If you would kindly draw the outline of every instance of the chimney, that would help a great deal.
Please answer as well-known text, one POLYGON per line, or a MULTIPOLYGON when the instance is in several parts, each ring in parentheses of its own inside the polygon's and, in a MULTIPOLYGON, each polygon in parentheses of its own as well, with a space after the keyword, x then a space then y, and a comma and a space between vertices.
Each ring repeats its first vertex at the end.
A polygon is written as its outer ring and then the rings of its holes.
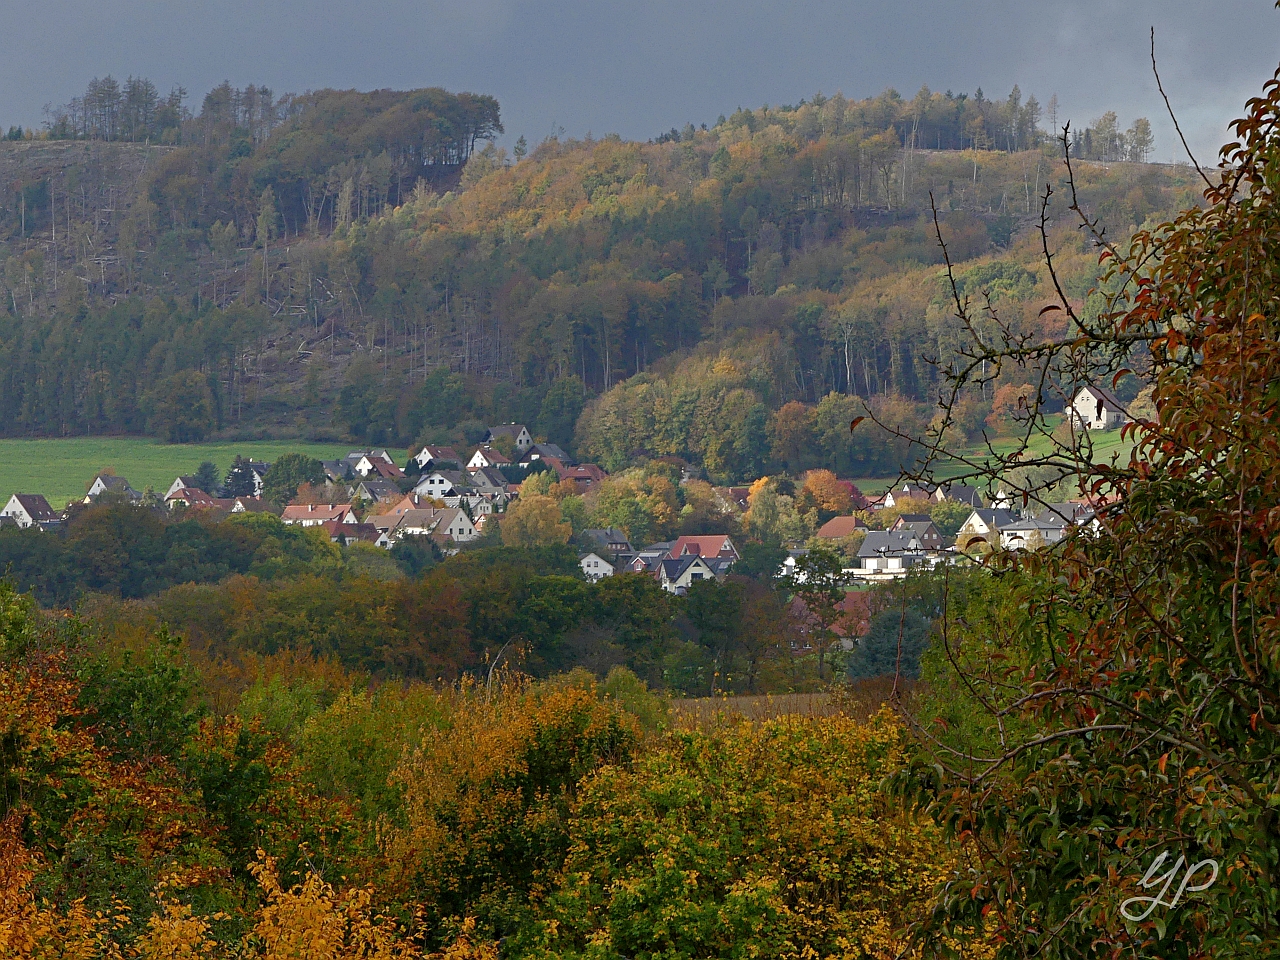
POLYGON ((308 504, 308 512, 312 512, 314 509, 314 505, 312 504, 308 504))

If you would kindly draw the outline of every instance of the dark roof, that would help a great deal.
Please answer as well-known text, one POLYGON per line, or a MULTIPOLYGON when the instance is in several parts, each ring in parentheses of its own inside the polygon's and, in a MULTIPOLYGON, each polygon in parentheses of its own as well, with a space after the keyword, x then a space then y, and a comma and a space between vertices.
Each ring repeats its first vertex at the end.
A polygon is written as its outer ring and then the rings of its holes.
POLYGON ((945 498, 951 500, 977 507, 982 507, 982 497, 978 490, 970 486, 959 484, 944 484, 939 488, 945 498))
POLYGON ((54 521, 59 519, 59 515, 51 506, 42 494, 14 494, 14 498, 18 501, 33 521, 54 521))
POLYGON ((999 529, 1014 522, 1016 518, 1012 512, 1001 508, 976 508, 972 511, 989 527, 999 529))
POLYGON ((490 426, 488 429, 488 438, 500 436, 510 436, 513 440, 518 437, 521 431, 527 431, 526 425, 515 423, 490 426))
POLYGON ((1106 405, 1116 410, 1123 410, 1125 405, 1108 390, 1104 388, 1091 383, 1086 383, 1081 385, 1076 390, 1075 397, 1078 398, 1081 391, 1087 389, 1104 401, 1106 405))
POLYGON ((912 547, 913 542, 918 543, 919 539, 913 532, 899 531, 869 531, 858 552, 858 558, 867 558, 919 553, 918 549, 912 547))
POLYGON ((557 445, 552 443, 533 443, 521 456, 519 462, 524 463, 528 462, 536 456, 543 458, 553 458, 571 466, 574 462, 565 451, 557 445))

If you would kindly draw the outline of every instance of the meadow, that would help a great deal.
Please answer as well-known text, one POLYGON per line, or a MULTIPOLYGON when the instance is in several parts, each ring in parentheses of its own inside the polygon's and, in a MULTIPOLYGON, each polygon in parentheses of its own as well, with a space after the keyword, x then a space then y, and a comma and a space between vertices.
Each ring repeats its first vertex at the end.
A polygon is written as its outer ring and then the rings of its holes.
POLYGON ((236 455, 270 461, 287 452, 302 452, 320 459, 343 458, 354 446, 350 444, 315 443, 303 441, 244 441, 191 444, 170 444, 147 437, 75 437, 44 439, 0 439, 0 496, 6 501, 11 493, 43 493, 54 508, 61 508, 69 501, 83 496, 95 473, 108 468, 127 479, 133 488, 141 492, 150 485, 162 496, 177 475, 194 473, 202 461, 213 461, 224 474, 236 455))

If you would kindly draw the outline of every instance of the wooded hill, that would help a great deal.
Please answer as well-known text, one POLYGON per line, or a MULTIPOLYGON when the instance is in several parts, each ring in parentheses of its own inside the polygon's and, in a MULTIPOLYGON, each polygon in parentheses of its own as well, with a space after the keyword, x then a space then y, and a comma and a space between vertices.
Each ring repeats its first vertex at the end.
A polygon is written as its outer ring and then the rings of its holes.
MULTIPOLYGON (((837 460, 856 475, 893 470, 906 452, 873 439, 862 449, 825 429, 865 400, 909 425, 927 424, 939 377, 927 360, 953 357, 959 338, 932 223, 931 196, 964 294, 1006 302, 1003 312, 1034 326, 1046 283, 1033 226, 1046 183, 1060 191, 1065 172, 1058 148, 1046 140, 1035 101, 944 95, 815 98, 793 107, 742 110, 708 128, 673 131, 651 142, 547 140, 530 151, 471 150, 501 128, 496 101, 438 91, 321 92, 273 101, 270 123, 262 120, 263 94, 224 88, 165 134, 174 147, 113 143, 98 108, 56 112, 48 134, 82 139, 3 143, 0 234, 6 301, 0 320, 0 431, 11 436, 143 431, 180 440, 212 435, 341 436, 384 444, 477 439, 483 423, 516 419, 611 466, 640 454, 685 456, 724 481, 837 460)), ((1076 179, 1083 205, 1119 235, 1195 202, 1194 184, 1184 168, 1080 159, 1076 179)), ((1109 113, 1072 142, 1077 155, 1144 157, 1151 139, 1138 122, 1125 135, 1109 113)), ((1084 302, 1096 276, 1096 257, 1068 223, 1050 227, 1070 296, 1084 302)), ((972 398, 967 422, 975 435, 1000 413, 998 388, 972 398)))

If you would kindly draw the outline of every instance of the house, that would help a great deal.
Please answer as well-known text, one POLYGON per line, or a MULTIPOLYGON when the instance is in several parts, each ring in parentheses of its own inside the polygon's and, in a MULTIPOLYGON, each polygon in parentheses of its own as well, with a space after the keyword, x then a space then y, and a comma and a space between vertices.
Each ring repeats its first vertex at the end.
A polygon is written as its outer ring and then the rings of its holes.
POLYGON ((390 508, 385 515, 392 516, 400 516, 410 510, 443 506, 442 501, 436 501, 410 492, 390 508))
POLYGON ((565 464, 573 464, 574 462, 565 451, 556 444, 548 443, 536 443, 531 445, 523 451, 517 462, 523 464, 528 464, 543 458, 553 458, 565 464))
POLYGON ((627 572, 656 572, 660 564, 665 560, 670 559, 671 543, 657 543, 649 546, 630 555, 621 555, 616 558, 615 569, 619 572, 623 572, 624 564, 627 572))
POLYGON ((465 466, 468 471, 488 467, 509 466, 511 461, 494 448, 479 446, 465 466))
POLYGON ((455 469, 462 467, 463 460, 455 450, 449 446, 426 445, 414 455, 411 459, 418 467, 420 471, 443 468, 449 466, 455 469))
POLYGON ((944 539, 930 517, 926 515, 904 514, 898 518, 890 529, 891 532, 909 532, 915 535, 919 540, 923 549, 928 553, 938 553, 944 549, 944 539))
POLYGON ((260 497, 237 497, 230 500, 230 510, 232 514, 255 513, 273 513, 271 507, 260 497))
POLYGON ((694 555, 685 555, 680 558, 662 560, 657 566, 655 572, 659 583, 663 589, 671 593, 683 595, 692 584, 701 581, 714 579, 714 573, 701 557, 694 555))
POLYGON ((329 534, 331 542, 338 543, 345 546, 358 542, 367 542, 380 545, 381 531, 372 524, 358 523, 348 523, 338 520, 329 520, 318 525, 329 534))
POLYGON ((254 488, 253 497, 261 497, 263 493, 265 476, 271 465, 267 462, 250 460, 248 466, 253 476, 254 488))
POLYGON ((404 471, 391 462, 385 451, 376 451, 361 455, 352 465, 353 473, 363 478, 371 478, 375 477, 393 480, 405 477, 404 471))
POLYGON ((956 502, 976 508, 980 508, 984 506, 982 497, 978 490, 970 486, 959 484, 942 484, 934 489, 933 498, 939 502, 956 502))
POLYGON ((708 536, 682 536, 672 544, 668 554, 671 559, 678 559, 685 556, 697 556, 705 558, 718 558, 736 561, 739 555, 730 538, 724 535, 712 535, 708 536))
POLYGON ((60 523, 62 518, 51 506, 42 494, 13 494, 0 515, 11 518, 17 527, 26 529, 34 526, 40 529, 60 523))
POLYGON ((1050 503, 1035 519, 1047 522, 1057 519, 1061 521, 1063 525, 1084 525, 1092 519, 1095 511, 1088 503, 1071 501, 1056 503, 1050 503))
POLYGON ((371 477, 355 484, 351 489, 351 495, 366 502, 395 503, 403 497, 403 493, 398 485, 392 480, 379 477, 371 477))
POLYGON ((185 476, 179 475, 173 482, 166 492, 164 498, 167 502, 174 493, 185 488, 192 487, 198 488, 198 482, 194 476, 185 476))
POLYGON ((596 544, 598 550, 604 554, 616 557, 620 554, 632 554, 634 551, 625 533, 620 529, 610 527, 604 528, 585 529, 582 535, 596 544))
POLYGON ((963 551, 968 551, 983 541, 993 547, 999 545, 1001 529, 1014 523, 1016 519, 1008 510, 999 508, 983 508, 974 510, 959 529, 956 538, 956 546, 963 551))
POLYGON ((499 437, 508 437, 513 443, 515 450, 522 454, 534 445, 533 437, 525 426, 520 424, 511 423, 489 427, 482 443, 487 446, 491 446, 499 437))
POLYGON ((1000 546, 1006 550, 1037 549, 1057 543, 1064 536, 1067 524, 1062 518, 1054 516, 1042 519, 1038 517, 1017 520, 999 529, 1000 546))
POLYGON ((181 505, 189 508, 206 509, 215 509, 219 507, 219 501, 206 492, 194 486, 185 486, 168 494, 165 499, 166 504, 171 511, 181 505))
POLYGON ((345 483, 351 479, 353 475, 351 463, 346 460, 320 460, 327 482, 338 484, 345 483))
POLYGON ((131 487, 125 478, 106 474, 99 474, 94 478, 84 499, 84 504, 90 504, 105 494, 112 494, 126 499, 133 502, 141 501, 141 495, 131 487))
POLYGON ((468 468, 467 473, 471 485, 476 492, 491 499, 505 495, 509 492, 509 485, 506 479, 495 467, 481 467, 473 469, 468 468))
POLYGON ((597 465, 593 464, 566 465, 557 458, 547 457, 546 462, 550 463, 555 470, 560 481, 571 480, 578 484, 580 489, 585 490, 598 483, 607 477, 607 473, 597 465))
POLYGON ((438 539, 447 539, 458 543, 469 542, 478 536, 474 523, 466 513, 457 508, 431 508, 409 510, 400 515, 399 524, 393 528, 398 536, 432 536, 438 539))
POLYGON ((1106 430, 1121 426, 1127 419, 1122 403, 1110 392, 1102 388, 1087 384, 1078 391, 1068 408, 1067 414, 1077 426, 1093 430, 1106 430))
POLYGON ((579 564, 585 578, 591 583, 614 574, 615 569, 612 563, 592 551, 579 557, 579 564))
POLYGON ((329 521, 337 521, 348 524, 357 524, 356 515, 350 504, 320 504, 291 504, 285 507, 281 518, 284 523, 306 527, 319 526, 329 521))
POLYGON ((424 474, 412 491, 419 495, 442 500, 461 496, 472 491, 472 485, 468 476, 460 471, 450 470, 437 470, 424 474))
POLYGON ((867 530, 866 524, 860 518, 853 516, 838 516, 833 518, 817 530, 816 535, 819 539, 834 540, 846 538, 858 530, 867 530))
POLYGON ((909 569, 925 560, 925 554, 923 546, 916 534, 908 530, 894 531, 869 531, 858 552, 858 561, 864 575, 884 577, 904 576, 909 569))

